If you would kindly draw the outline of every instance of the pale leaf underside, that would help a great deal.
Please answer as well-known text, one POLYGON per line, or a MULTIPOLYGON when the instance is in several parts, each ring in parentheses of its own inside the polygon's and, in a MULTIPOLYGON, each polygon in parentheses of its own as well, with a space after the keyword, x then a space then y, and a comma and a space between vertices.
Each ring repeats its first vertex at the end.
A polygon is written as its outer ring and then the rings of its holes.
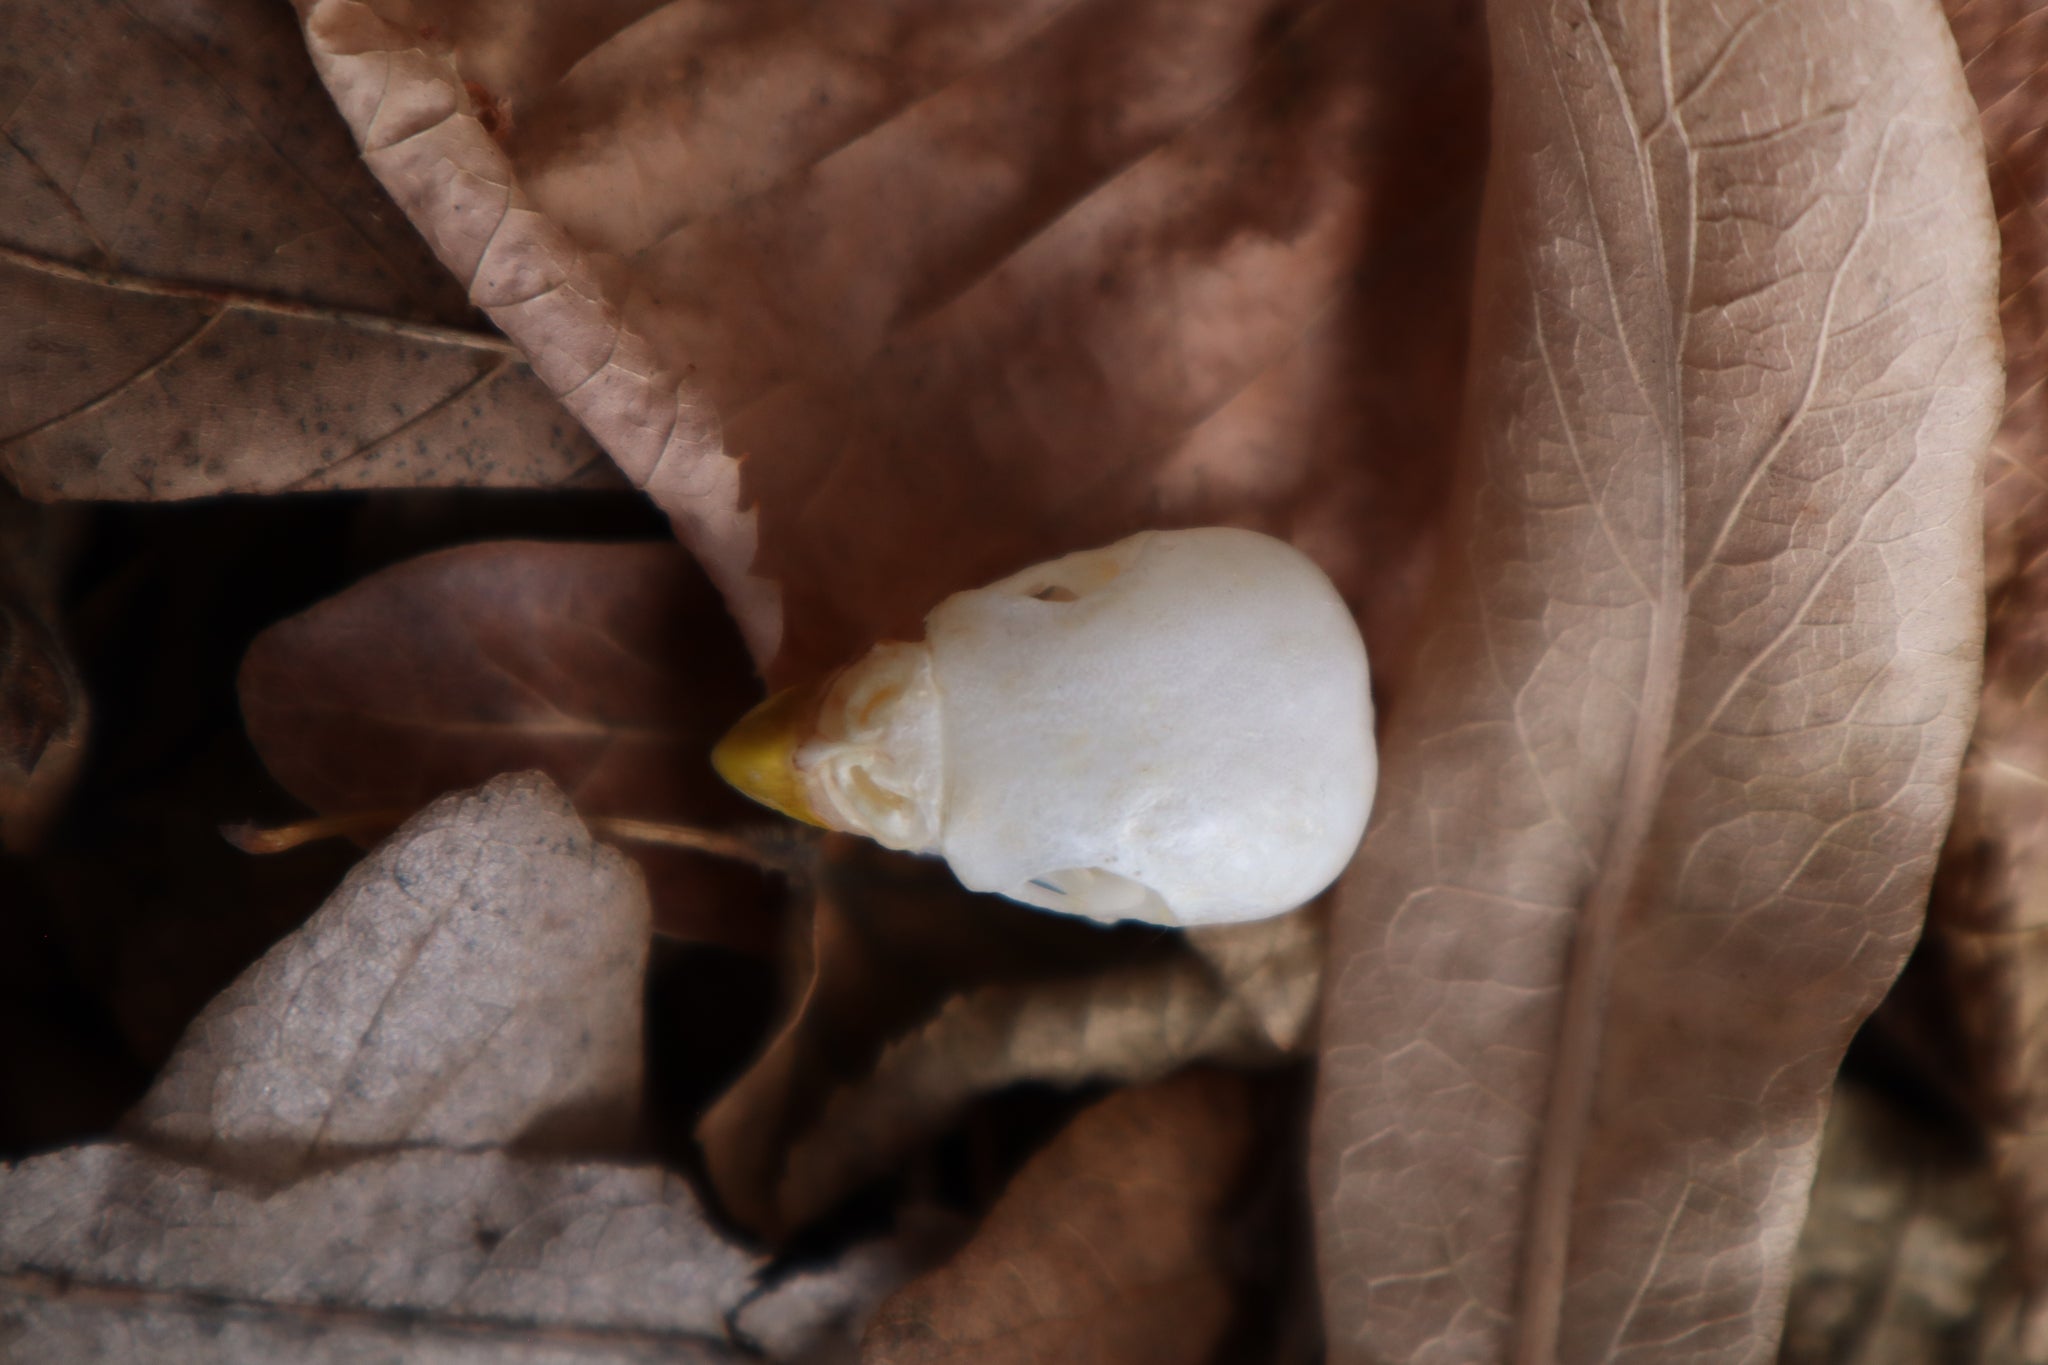
POLYGON ((1978 461, 1996 411, 1995 242, 1973 121, 1941 16, 1923 0, 1845 0, 1811 6, 1505 3, 1493 6, 1495 175, 1481 236, 1468 485, 1452 517, 1443 595, 1407 697, 1390 718, 1378 815, 1339 906, 1315 1147, 1326 1306, 1335 1360, 1701 1361, 1769 1359, 1831 1076, 1851 1030, 1882 994, 1914 936, 1973 701, 1979 616, 1978 461))

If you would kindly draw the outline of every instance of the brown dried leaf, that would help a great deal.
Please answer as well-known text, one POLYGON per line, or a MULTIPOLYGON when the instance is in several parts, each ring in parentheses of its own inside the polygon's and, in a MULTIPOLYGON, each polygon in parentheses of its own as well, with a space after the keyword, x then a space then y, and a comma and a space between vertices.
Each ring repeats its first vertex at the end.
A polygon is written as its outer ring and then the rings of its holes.
MULTIPOLYGON (((818 885, 797 887, 802 908, 786 939, 786 1015, 761 1055, 704 1116, 697 1131, 713 1186, 726 1212, 745 1228, 772 1240, 782 1240, 844 1190, 813 1186, 786 1193, 785 1174, 792 1149, 814 1131, 830 1097, 871 1074, 890 1041, 917 1028, 955 996, 1004 983, 1033 984, 1078 980, 1110 968, 1138 969, 1172 959, 1178 950, 1170 937, 1136 926, 1111 930, 962 890, 939 863, 896 855, 849 836, 833 836, 817 866, 818 885), (801 1194, 802 1205, 784 1203, 788 1193, 801 1194)), ((836 1165, 856 1180, 887 1168, 901 1147, 874 1153, 851 1149, 836 1165)), ((944 1111, 905 1114, 891 1135, 907 1143, 931 1136, 952 1114, 944 1111)))
POLYGON ((899 1235, 851 1246, 826 1262, 799 1266, 777 1277, 728 1317, 734 1337, 773 1360, 797 1362, 801 1365, 849 1365, 864 1328, 887 1297, 956 1249, 964 1239, 962 1220, 927 1209, 898 1210, 899 1235), (829 1339, 830 1347, 820 1351, 820 1338, 829 1339), (901 1230, 905 1223, 912 1224, 906 1236, 901 1230))
POLYGON ((56 584, 69 537, 52 513, 24 504, 0 485, 0 852, 21 856, 31 852, 69 794, 84 758, 90 712, 88 695, 58 629, 56 584))
POLYGON ((2026 0, 1954 0, 1949 13, 1981 114, 2003 244, 2001 311, 2008 359, 2005 417, 1992 447, 1985 506, 1988 610, 1984 690, 1931 909, 1931 947, 1944 968, 1959 1032, 1967 1043, 1972 1098, 1990 1133, 2030 1288, 2037 1296, 2048 1290, 2048 1021, 2048 899, 2041 890, 2048 861, 2048 725, 2041 716, 2048 677, 2048 349, 2048 234, 2041 211, 2048 202, 2048 162, 2040 136, 2043 71, 2048 65, 2048 7, 2026 0))
POLYGON ((0 196, 10 207, 0 228, 0 470, 34 498, 183 498, 224 492, 424 485, 554 486, 610 482, 614 475, 510 344, 484 327, 361 167, 313 74, 287 15, 265 0, 208 3, 24 0, 0 8, 0 107, 9 111, 0 145, 0 196))
MULTIPOLYGON (((709 747, 758 694, 742 647, 714 592, 685 554, 672 545, 500 542, 459 547, 400 563, 263 632, 246 655, 238 683, 249 734, 270 771, 294 795, 325 814, 417 809, 440 794, 510 770, 539 769, 561 784, 582 813, 714 827, 759 813, 717 779, 708 764, 709 747)), ((658 925, 671 932, 760 950, 771 943, 778 922, 749 870, 686 853, 637 845, 628 848, 650 877, 658 925)))
POLYGON ((1361 611, 1383 678, 1399 672, 1424 550, 1443 491, 1463 325, 1484 79, 1472 6, 1428 0, 1364 6, 1236 0, 1191 14, 1179 3, 980 3, 934 7, 773 3, 731 13, 695 2, 608 6, 583 25, 522 21, 488 37, 456 0, 299 0, 316 62, 376 173, 448 264, 636 482, 647 487, 724 590, 757 658, 789 676, 835 664, 878 635, 908 633, 939 597, 1034 560, 1155 524, 1231 522, 1283 534, 1320 559, 1361 611))
POLYGON ((868 1071, 843 1083, 786 1153, 777 1178, 773 1201, 782 1226, 800 1226, 955 1122, 975 1098, 1023 1081, 1072 1086, 1093 1082, 1146 1083, 1201 1060, 1256 1068, 1289 1060, 1304 1043, 1323 961, 1320 920, 1308 912, 1265 921, 1189 932, 1186 939, 1199 949, 1204 939, 1227 945, 1228 959, 1244 966, 1241 980, 1226 978, 1199 951, 1073 978, 992 984, 952 997, 928 1020, 886 1044, 868 1071))
POLYGON ((645 970, 649 925, 644 887, 622 856, 590 839, 563 794, 539 774, 518 774, 436 801, 358 866, 307 924, 252 966, 193 1022, 165 1070, 128 1120, 131 1130, 245 1174, 282 1177, 353 1151, 406 1145, 495 1146, 540 1136, 616 1145, 630 1136, 638 1107, 642 1063, 640 983, 645 970))
POLYGON ((1376 821, 1339 899, 1314 1158, 1331 1360, 1753 1361, 1774 1343, 1831 1079, 1851 1031, 1882 994, 1913 941, 1976 693, 1980 457, 1996 415, 1995 245, 1974 120, 1939 12, 1924 0, 1840 0, 1800 6, 1506 3, 1493 6, 1495 172, 1481 235, 1468 483, 1449 525, 1443 596, 1388 728, 1376 821))
POLYGON ((1195 1072, 1156 1085, 1118 1092, 1085 1111, 1019 1173, 973 1239, 952 1261, 909 1285, 884 1304, 862 1345, 866 1365, 936 1365, 941 1361, 985 1365, 1138 1365, 1211 1359, 1234 1309, 1217 1220, 1250 1155, 1252 1131, 1246 1082, 1227 1073, 1195 1072))
POLYGON ((1183 938, 1138 925, 1112 930, 961 890, 942 867, 841 838, 829 843, 805 933, 794 933, 786 1016, 763 1053, 706 1114, 697 1131, 710 1176, 726 1210, 738 1223, 772 1240, 784 1239, 945 1131, 975 1097, 1022 1082, 1150 1081, 1200 1059, 1268 1066, 1287 1061, 1302 1047, 1315 1000, 1322 953, 1322 923, 1313 912, 1215 934, 1207 957, 1183 938))

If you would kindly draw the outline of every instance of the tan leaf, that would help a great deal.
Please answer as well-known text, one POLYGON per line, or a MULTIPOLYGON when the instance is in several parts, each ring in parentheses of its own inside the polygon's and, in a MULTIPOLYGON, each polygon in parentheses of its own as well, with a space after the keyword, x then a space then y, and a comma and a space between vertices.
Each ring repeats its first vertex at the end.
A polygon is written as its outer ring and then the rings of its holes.
POLYGON ((1467 482, 1452 517, 1433 627, 1387 726, 1377 818, 1338 901, 1313 1155, 1331 1361, 1736 1361, 1770 1355, 1831 1081, 1849 1034, 1882 994, 1914 940, 1975 697, 1980 592, 1978 462, 1997 413, 1995 242, 1973 115, 1939 10, 1924 0, 1841 0, 1798 6, 1503 1, 1492 7, 1494 162, 1479 256, 1467 482))
POLYGON ((1317 556, 1360 610, 1385 678, 1399 673, 1426 544, 1442 497, 1462 344, 1483 73, 1471 7, 1415 0, 1385 6, 1138 3, 755 5, 742 16, 697 3, 607 7, 585 25, 521 21, 490 35, 454 0, 299 0, 317 65, 379 177, 447 263, 636 482, 647 487, 724 590, 758 659, 786 677, 838 664, 876 636, 908 632, 940 597, 1028 563, 1155 524, 1229 522, 1277 532, 1317 556))
POLYGON ((905 1287, 885 1303, 863 1342, 862 1360, 870 1365, 937 1365, 937 1361, 987 1365, 1110 1365, 1209 1360, 1234 1307, 1217 1221, 1250 1152, 1252 1131, 1246 1082, 1227 1073, 1193 1072, 1152 1086, 1120 1091, 1081 1114, 1016 1176, 973 1239, 952 1261, 905 1287))
POLYGON ((611 482, 612 473, 511 345, 482 324, 362 169, 314 77, 287 15, 266 0, 225 0, 205 5, 24 0, 0 12, 0 107, 8 111, 0 152, 0 195, 10 207, 0 228, 0 470, 34 498, 184 498, 224 492, 424 485, 554 486, 611 482))
POLYGON ((2001 309, 2008 360, 2006 407, 1987 470, 1986 531, 1988 618, 1983 696, 1931 908, 1931 949, 1950 985, 1948 999, 1967 1045, 1972 1097, 1990 1133, 2031 1290, 2048 1288, 2048 1041, 2048 901, 2039 889, 2048 864, 2048 723, 2042 719, 2043 684, 2048 681, 2048 413, 2048 239, 2041 212, 2048 199, 2048 160, 2039 146, 2039 90, 2048 55, 2048 10, 2027 0, 1958 0, 1948 8, 1982 118, 2003 245, 2001 309))
POLYGON ((71 536, 53 513, 24 504, 0 486, 0 849, 15 856, 29 855, 71 791, 84 757, 90 717, 90 701, 58 628, 57 581, 71 536))
MULTIPOLYGON (((583 813, 705 826, 755 818, 759 812, 718 780, 708 762, 711 745, 758 694, 750 666, 717 596, 685 554, 672 545, 493 542, 445 550, 397 564, 268 629, 252 644, 239 672, 239 693, 249 735, 270 771, 292 794, 327 815, 415 809, 442 793, 521 768, 548 772, 583 813)), ((628 849, 649 876, 658 926, 673 934, 761 950, 772 944, 778 920, 750 870, 677 851, 632 844, 628 849)))
POLYGON ((644 887, 623 857, 591 840, 563 795, 542 776, 500 777, 474 792, 450 795, 424 810, 356 868, 312 920, 251 967, 195 1019, 161 1076, 127 1121, 133 1131, 248 1174, 283 1177, 353 1151, 422 1144, 480 1148, 540 1137, 616 1146, 629 1136, 638 1105, 642 1063, 640 982, 645 970, 649 926, 644 887))

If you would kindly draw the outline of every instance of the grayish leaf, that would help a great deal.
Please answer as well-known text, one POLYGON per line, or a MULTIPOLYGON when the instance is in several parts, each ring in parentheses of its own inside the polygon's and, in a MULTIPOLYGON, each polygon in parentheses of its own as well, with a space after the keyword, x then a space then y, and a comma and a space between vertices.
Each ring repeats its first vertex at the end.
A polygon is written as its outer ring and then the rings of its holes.
POLYGON ((270 1190, 122 1143, 68 1149, 0 1169, 0 1356, 11 1362, 225 1360, 634 1361, 727 1359, 725 1317, 749 1294, 762 1260, 723 1241, 684 1182, 656 1168, 523 1160, 500 1153, 414 1151, 371 1157, 270 1190))
POLYGON ((195 1020, 158 1082, 130 1117, 133 1130, 250 1171, 282 1176, 337 1153, 399 1145, 492 1146, 535 1135, 618 1141, 636 1113, 642 1062, 641 986, 650 931, 646 895, 638 873, 622 855, 593 841, 552 781, 529 774, 500 777, 473 792, 447 796, 413 818, 356 869, 311 921, 251 967, 195 1020))

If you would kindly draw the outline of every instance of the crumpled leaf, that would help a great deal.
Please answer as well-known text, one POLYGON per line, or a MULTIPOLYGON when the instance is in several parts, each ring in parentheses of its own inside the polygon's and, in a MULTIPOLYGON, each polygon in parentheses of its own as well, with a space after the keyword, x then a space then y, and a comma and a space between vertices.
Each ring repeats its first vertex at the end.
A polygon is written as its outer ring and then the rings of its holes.
MULTIPOLYGON (((561 784, 582 813, 713 827, 758 817, 758 810, 719 781, 709 766, 709 748, 756 696, 751 668, 713 590, 674 545, 493 542, 441 551, 398 564, 267 630, 249 647, 238 686, 249 735, 272 774, 295 796, 326 815, 413 810, 442 793, 512 770, 539 768, 561 784)), ((628 849, 649 877, 658 926, 672 933, 760 950, 772 943, 778 920, 750 870, 687 853, 635 844, 628 849)))
POLYGON ((453 0, 299 0, 315 62, 376 173, 449 266, 627 472, 657 499, 726 595, 757 659, 785 678, 833 666, 879 635, 905 635, 940 597, 1042 558, 1157 524, 1235 522, 1283 534, 1320 559, 1358 607, 1383 677, 1397 674, 1446 471, 1481 132, 1483 71, 1474 6, 1415 0, 1385 6, 1220 4, 1192 19, 1177 3, 753 6, 743 16, 693 2, 607 6, 584 22, 530 21, 491 35, 453 0))
POLYGON ((809 922, 792 929, 786 1014, 763 1053, 704 1116, 697 1131, 709 1175, 727 1215, 763 1237, 779 1242, 943 1132, 977 1096, 1021 1082, 1149 1081, 1205 1058, 1251 1066, 1284 1063, 1302 1046, 1314 1007, 1321 956, 1321 925, 1311 912, 1215 935, 1209 959, 1181 937, 1136 924, 1110 929, 961 890, 940 865, 890 853, 841 835, 828 841, 814 887, 799 888, 809 922))
POLYGON ((162 1077, 127 1122, 131 1142, 87 1144, 0 1169, 0 1342, 9 1360, 144 1359, 294 1360, 575 1361, 748 1359, 733 1321, 801 1356, 857 1328, 867 1306, 917 1266, 886 1247, 855 1250, 847 1276, 794 1293, 763 1282, 770 1262, 719 1233, 686 1182, 661 1168, 538 1155, 539 1145, 616 1146, 631 1135, 641 1073, 640 975, 648 940, 648 904, 631 864, 589 837, 564 796, 542 776, 523 773, 436 801, 357 867, 325 908, 249 970, 194 1023, 162 1077))
POLYGON ((1232 1282, 1218 1221, 1251 1153, 1250 1091, 1243 1078, 1222 1072, 1191 1072, 1154 1085, 1116 1092, 1080 1115, 1019 1172, 971 1241, 949 1262, 903 1288, 883 1306, 862 1343, 866 1365, 934 1365, 938 1362, 1014 1365, 1030 1362, 1129 1365, 1211 1359, 1233 1314, 1232 1282))
POLYGON ((8 112, 0 150, 0 195, 10 207, 0 227, 0 470, 33 498, 186 498, 222 492, 460 484, 535 486, 606 484, 616 477, 510 344, 479 321, 356 160, 281 8, 264 0, 21 1, 0 10, 0 107, 8 112))
POLYGON ((1948 7, 1990 152, 1991 184, 2002 236, 2001 310, 2008 361, 2005 417, 1992 445, 1985 507, 1988 615, 1983 696, 1931 908, 1930 948, 1950 986, 1943 1004, 1969 1048, 1965 1068, 1979 1117, 1987 1125, 2030 1290, 2048 1306, 2048 1059, 2048 902, 2040 890, 2048 842, 2048 726, 2041 714, 2048 671, 2048 333, 2048 235, 2040 213, 2048 198, 2048 160, 2039 147, 2039 87, 2048 56, 2048 11, 2025 0, 1978 0, 1948 7))
POLYGON ((1387 723, 1376 821, 1339 897, 1325 1005, 1314 1170, 1331 1361, 1752 1361, 1775 1342, 1831 1079, 1852 1030, 1882 994, 1912 945, 1974 703, 1979 615, 1979 458, 1997 415, 1995 244, 1973 112, 1937 9, 1923 0, 1844 0, 1791 7, 1556 3, 1493 5, 1494 173, 1480 242, 1467 486, 1452 516, 1432 630, 1387 723))
POLYGON ((67 528, 53 523, 50 514, 27 505, 0 487, 0 851, 20 857, 31 852, 71 791, 84 757, 90 717, 89 698, 58 628, 57 580, 66 551, 67 528))

